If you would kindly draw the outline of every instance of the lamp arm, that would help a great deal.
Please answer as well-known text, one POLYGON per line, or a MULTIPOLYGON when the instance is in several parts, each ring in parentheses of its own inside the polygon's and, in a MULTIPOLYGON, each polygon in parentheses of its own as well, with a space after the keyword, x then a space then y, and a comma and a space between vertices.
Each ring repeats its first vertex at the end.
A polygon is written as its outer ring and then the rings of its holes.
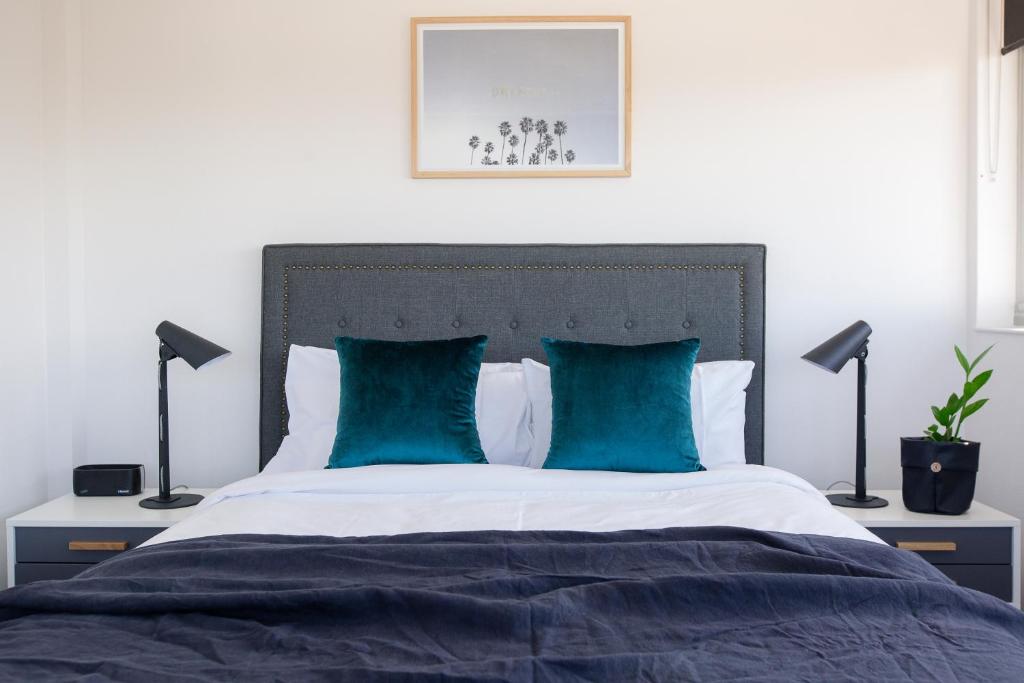
POLYGON ((167 384, 167 362, 176 357, 173 351, 165 344, 161 342, 160 347, 158 367, 158 430, 159 447, 158 458, 158 477, 159 499, 166 500, 170 498, 169 453, 168 395, 167 384))
POLYGON ((868 355, 867 342, 856 355, 858 363, 857 410, 856 443, 856 463, 855 496, 859 501, 867 498, 866 485, 866 395, 867 373, 866 359, 868 355))

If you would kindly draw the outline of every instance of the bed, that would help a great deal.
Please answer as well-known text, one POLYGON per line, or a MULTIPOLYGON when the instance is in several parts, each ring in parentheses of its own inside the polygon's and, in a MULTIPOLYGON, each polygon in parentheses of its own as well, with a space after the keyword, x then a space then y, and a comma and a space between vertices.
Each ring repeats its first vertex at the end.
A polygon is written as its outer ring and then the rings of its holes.
POLYGON ((273 245, 264 249, 259 468, 263 471, 277 454, 290 422, 284 386, 290 345, 328 346, 337 334, 396 340, 488 334, 487 361, 544 360, 541 336, 631 345, 700 336, 701 360, 748 359, 756 363, 746 396, 743 463, 683 475, 551 470, 505 465, 397 465, 265 473, 228 485, 209 497, 195 515, 135 549, 67 581, 34 583, 0 593, 0 680, 90 679, 95 680, 423 680, 1019 680, 1024 670, 1024 616, 995 598, 957 587, 916 555, 891 548, 829 506, 821 494, 799 477, 764 465, 763 432, 765 249, 759 245, 273 245))

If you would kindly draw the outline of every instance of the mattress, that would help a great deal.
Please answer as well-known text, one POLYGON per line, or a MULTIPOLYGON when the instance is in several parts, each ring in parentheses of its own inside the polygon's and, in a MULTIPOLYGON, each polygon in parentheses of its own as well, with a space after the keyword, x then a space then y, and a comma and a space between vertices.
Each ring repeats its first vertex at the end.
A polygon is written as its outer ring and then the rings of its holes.
POLYGON ((195 514, 148 541, 152 544, 222 534, 269 534, 347 537, 426 532, 490 530, 546 530, 605 531, 707 526, 732 526, 768 531, 833 536, 880 542, 873 534, 832 508, 823 495, 802 478, 778 469, 756 465, 734 465, 703 472, 676 474, 643 474, 596 471, 547 470, 505 465, 388 465, 259 475, 226 486, 204 500, 195 514))

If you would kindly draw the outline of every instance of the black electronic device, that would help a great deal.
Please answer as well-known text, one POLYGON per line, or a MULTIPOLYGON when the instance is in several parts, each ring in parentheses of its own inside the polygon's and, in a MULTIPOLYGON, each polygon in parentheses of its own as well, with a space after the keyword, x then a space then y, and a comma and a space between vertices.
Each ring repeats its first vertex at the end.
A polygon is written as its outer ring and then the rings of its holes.
POLYGON ((76 467, 73 471, 73 490, 76 496, 128 496, 142 494, 144 482, 144 469, 142 464, 94 464, 76 467))

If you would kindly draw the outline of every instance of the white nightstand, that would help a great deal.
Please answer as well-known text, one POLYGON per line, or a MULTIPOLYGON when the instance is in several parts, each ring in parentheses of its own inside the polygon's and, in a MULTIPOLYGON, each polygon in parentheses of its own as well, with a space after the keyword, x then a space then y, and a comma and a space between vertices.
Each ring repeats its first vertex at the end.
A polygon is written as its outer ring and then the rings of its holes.
POLYGON ((1020 520, 975 500, 967 513, 957 516, 924 514, 908 511, 902 503, 902 492, 897 490, 881 490, 868 493, 888 499, 888 507, 869 509, 834 507, 892 545, 916 552, 960 585, 997 596, 1019 607, 1021 603, 1021 524, 1020 520))
MULTIPOLYGON (((195 506, 168 510, 143 509, 138 503, 141 499, 157 494, 156 489, 148 489, 138 496, 80 497, 70 494, 55 499, 6 520, 8 557, 8 587, 37 580, 68 578, 109 557, 138 546, 170 526, 186 518, 196 510, 195 506)), ((209 495, 215 489, 189 489, 190 493, 209 495)))

